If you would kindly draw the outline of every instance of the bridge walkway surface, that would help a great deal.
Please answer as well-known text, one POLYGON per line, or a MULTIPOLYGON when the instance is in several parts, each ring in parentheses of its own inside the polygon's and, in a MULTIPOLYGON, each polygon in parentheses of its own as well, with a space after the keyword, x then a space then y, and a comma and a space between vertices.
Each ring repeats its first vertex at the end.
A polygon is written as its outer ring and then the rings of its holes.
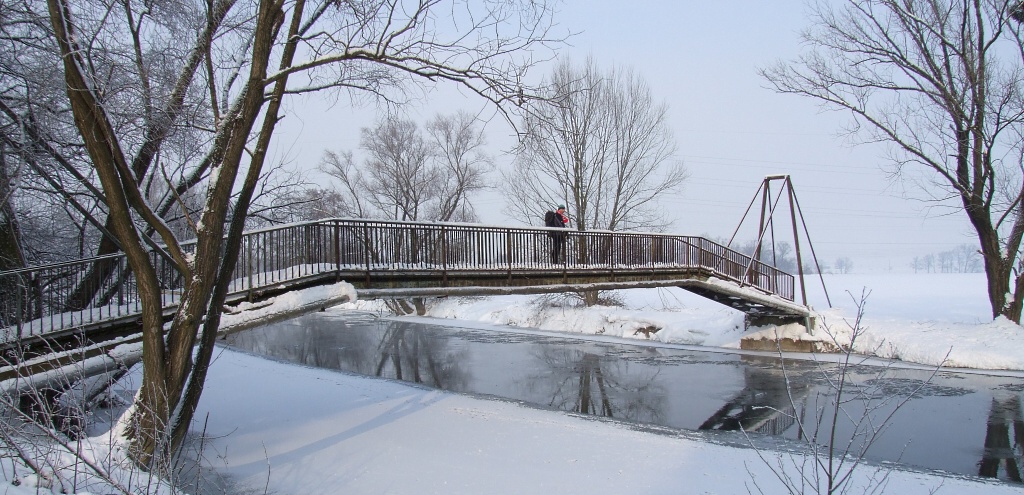
MULTIPOLYGON (((328 219, 250 231, 245 234, 228 302, 257 301, 298 289, 344 281, 354 285, 360 298, 537 293, 677 286, 745 312, 751 323, 784 321, 806 322, 811 311, 794 301, 794 276, 702 237, 640 232, 578 231, 465 224, 401 222, 354 219, 328 219), (553 236, 564 236, 563 256, 553 263, 550 254, 553 236)), ((84 338, 93 342, 138 333, 140 309, 133 275, 123 254, 0 272, 0 349, 36 342, 84 338)), ((172 315, 181 294, 182 279, 167 261, 152 252, 164 292, 165 315, 172 315)))

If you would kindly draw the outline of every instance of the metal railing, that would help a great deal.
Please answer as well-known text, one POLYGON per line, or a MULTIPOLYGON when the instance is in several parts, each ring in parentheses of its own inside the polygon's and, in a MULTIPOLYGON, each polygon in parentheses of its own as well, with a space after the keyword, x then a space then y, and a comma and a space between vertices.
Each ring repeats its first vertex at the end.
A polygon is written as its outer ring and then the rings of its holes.
MULTIPOLYGON (((368 279, 375 273, 402 271, 434 274, 444 286, 449 274, 475 272, 562 271, 610 270, 621 272, 691 268, 789 299, 794 299, 794 276, 702 237, 650 233, 595 231, 582 232, 543 228, 522 228, 446 223, 426 223, 346 219, 329 219, 250 231, 244 235, 229 291, 235 295, 326 274, 350 277, 359 272, 368 279), (557 263, 550 258, 554 236, 563 236, 564 247, 557 263)), ((123 254, 64 263, 0 272, 0 342, 134 316, 140 313, 134 277, 123 254)), ((164 292, 164 305, 169 308, 177 304, 182 288, 182 278, 168 261, 154 253, 151 257, 164 292)))

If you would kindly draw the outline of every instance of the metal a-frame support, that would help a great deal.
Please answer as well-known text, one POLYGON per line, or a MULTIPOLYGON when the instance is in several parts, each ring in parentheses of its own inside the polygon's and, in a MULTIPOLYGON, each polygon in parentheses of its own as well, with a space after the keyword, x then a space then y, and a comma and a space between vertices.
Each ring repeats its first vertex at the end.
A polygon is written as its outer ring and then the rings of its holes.
POLYGON ((802 304, 808 307, 799 232, 799 227, 802 226, 805 237, 828 304, 831 308, 831 303, 824 282, 819 264, 807 229, 807 225, 789 175, 772 175, 764 178, 740 222, 729 241, 727 247, 731 246, 758 196, 760 193, 761 199, 761 211, 757 242, 743 278, 744 280, 749 276, 755 262, 760 262, 763 247, 766 235, 770 234, 772 261, 773 266, 777 265, 775 242, 774 220, 776 211, 784 194, 787 195, 793 235, 793 239, 802 304), (777 194, 772 200, 772 186, 773 181, 782 181, 777 194), (797 221, 799 215, 799 225, 797 221))

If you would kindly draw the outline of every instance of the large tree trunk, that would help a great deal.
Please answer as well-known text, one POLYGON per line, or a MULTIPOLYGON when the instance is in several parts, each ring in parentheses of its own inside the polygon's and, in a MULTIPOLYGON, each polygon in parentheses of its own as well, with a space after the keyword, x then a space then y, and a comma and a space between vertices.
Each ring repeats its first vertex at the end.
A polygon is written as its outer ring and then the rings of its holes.
MULTIPOLYGON (((6 148, 0 143, 0 271, 17 269, 25 267, 25 258, 20 239, 20 232, 15 211, 12 205, 13 191, 10 187, 12 180, 8 174, 6 148)), ((0 293, 5 294, 6 301, 0 301, 0 326, 8 326, 12 325, 26 314, 23 310, 25 303, 20 309, 17 303, 18 299, 14 294, 23 294, 24 290, 20 283, 12 277, 6 277, 0 280, 0 293)))
POLYGON ((1017 276, 1014 281, 1013 300, 1008 304, 1004 303, 1005 310, 1002 314, 1007 318, 1016 323, 1020 324, 1022 313, 1022 308, 1024 308, 1024 277, 1020 276, 1017 276))
MULTIPOLYGON (((171 439, 174 446, 180 446, 190 426, 202 392, 212 356, 223 307, 240 253, 246 215, 259 182, 269 144, 279 117, 279 112, 287 84, 287 77, 282 77, 275 82, 248 170, 235 206, 235 214, 231 219, 227 238, 224 242, 222 260, 211 262, 211 269, 216 272, 215 285, 206 312, 195 367, 190 375, 182 377, 188 381, 179 393, 182 400, 179 414, 171 428, 171 439)), ((232 136, 227 161, 239 162, 246 146, 248 136, 264 100, 261 92, 253 95, 251 112, 245 134, 239 133, 232 136)), ((281 68, 290 66, 294 57, 305 1, 295 2, 287 43, 282 53, 281 68)), ((266 56, 268 61, 274 37, 268 32, 257 36, 256 53, 266 56)), ((261 15, 268 15, 264 20, 272 20, 274 11, 264 12, 261 8, 261 15)), ((254 80, 262 81, 267 68, 264 64, 259 78, 254 80)), ((227 202, 225 202, 221 222, 227 214, 227 202)), ((226 198, 230 196, 230 187, 222 192, 226 198)))
MULTIPOLYGON (((0 271, 25 267, 25 258, 20 241, 20 234, 18 223, 12 203, 13 197, 13 190, 9 187, 13 180, 9 176, 8 169, 6 147, 0 144, 0 271)), ((4 292, 9 295, 14 292, 4 292)))
POLYGON ((1000 240, 999 234, 992 225, 987 208, 978 204, 971 195, 963 195, 962 200, 965 206, 965 211, 975 230, 978 238, 987 280, 987 289, 993 318, 1004 316, 1014 322, 1019 323, 1021 315, 1021 279, 1013 277, 1012 271, 1013 265, 1012 259, 1006 259, 1003 244, 1000 240))
MULTIPOLYGON (((173 236, 149 208, 138 187, 138 178, 124 156, 116 133, 81 70, 80 51, 73 41, 74 28, 67 5, 60 0, 48 0, 51 23, 63 56, 65 79, 75 121, 104 190, 111 229, 120 242, 138 282, 138 292, 142 313, 143 357, 143 379, 139 399, 132 413, 128 431, 130 441, 129 454, 141 465, 151 469, 164 469, 177 447, 177 438, 171 435, 171 425, 175 424, 185 383, 192 369, 192 353, 200 323, 208 311, 211 292, 216 282, 223 244, 223 225, 228 212, 233 184, 253 124, 263 104, 263 87, 276 29, 271 29, 280 12, 279 7, 260 3, 257 25, 267 29, 257 29, 248 83, 240 104, 225 125, 218 139, 224 144, 216 153, 221 170, 211 187, 198 236, 194 271, 173 236), (183 296, 168 332, 165 347, 161 289, 147 250, 134 223, 133 211, 159 233, 170 249, 178 270, 185 280, 183 296)), ((251 165, 258 172, 260 163, 251 165)))
POLYGON ((990 253, 982 249, 985 271, 987 278, 987 289, 993 318, 1003 315, 1015 321, 1019 321, 1019 316, 1014 320, 1008 312, 1010 308, 1007 304, 1007 296, 1010 290, 1010 273, 1006 268, 1006 264, 1000 257, 999 253, 990 253))
MULTIPOLYGON (((144 384, 162 376, 161 391, 168 399, 171 414, 159 422, 146 422, 145 416, 153 414, 148 408, 137 407, 134 414, 140 418, 135 423, 157 427, 153 432, 141 431, 133 440, 140 449, 136 450, 136 461, 152 468, 162 468, 179 447, 197 406, 212 350, 210 341, 217 331, 228 279, 232 274, 247 210, 261 169, 265 151, 277 119, 277 110, 287 78, 280 78, 274 101, 275 105, 268 113, 256 152, 251 159, 242 198, 232 220, 231 245, 224 245, 224 223, 231 209, 231 195, 253 127, 264 104, 264 85, 277 29, 271 28, 283 13, 276 2, 260 2, 256 23, 257 28, 253 48, 252 65, 237 113, 226 121, 221 154, 218 159, 219 169, 208 193, 197 236, 194 276, 188 277, 184 294, 167 333, 167 359, 161 363, 147 361, 144 356, 144 384), (193 377, 193 353, 201 327, 204 331, 199 364, 201 376, 193 377), (150 436, 162 436, 167 444, 149 444, 150 436), (220 287, 216 299, 212 297, 215 287, 220 287)), ((304 2, 300 0, 294 6, 293 28, 297 29, 304 2)), ((285 49, 289 56, 294 53, 294 35, 285 49)))

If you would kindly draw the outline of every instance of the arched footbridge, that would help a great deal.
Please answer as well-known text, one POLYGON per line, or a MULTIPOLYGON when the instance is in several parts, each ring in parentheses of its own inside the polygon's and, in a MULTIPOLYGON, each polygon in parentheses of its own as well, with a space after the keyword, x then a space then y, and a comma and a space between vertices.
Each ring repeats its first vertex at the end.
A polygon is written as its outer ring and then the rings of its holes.
MULTIPOLYGON (((448 223, 427 223, 342 219, 331 219, 250 231, 245 234, 229 301, 256 301, 297 289, 345 281, 356 287, 359 298, 406 297, 558 292, 677 286, 745 312, 751 323, 787 321, 806 322, 810 311, 794 301, 795 276, 702 237, 633 232, 577 231, 448 223), (564 234, 563 256, 553 263, 550 254, 553 232, 564 234)), ((140 309, 135 291, 135 281, 124 256, 116 255, 64 263, 0 272, 0 344, 64 335, 122 333, 138 326, 140 309)), ((175 306, 181 291, 181 278, 154 252, 169 315, 175 306)))

